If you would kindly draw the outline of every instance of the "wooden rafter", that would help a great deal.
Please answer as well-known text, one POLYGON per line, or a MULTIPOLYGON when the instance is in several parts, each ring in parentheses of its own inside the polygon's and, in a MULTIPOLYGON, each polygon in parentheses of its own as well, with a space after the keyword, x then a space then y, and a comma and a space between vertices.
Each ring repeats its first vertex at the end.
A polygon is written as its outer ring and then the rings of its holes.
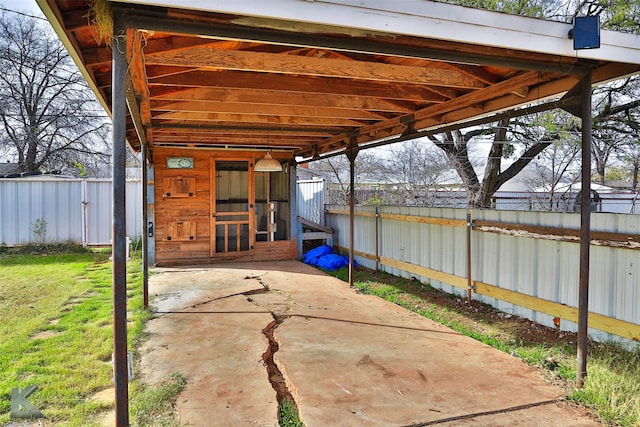
POLYGON ((201 47, 192 49, 147 55, 146 62, 150 65, 167 65, 190 66, 205 70, 236 70, 256 72, 358 79, 374 81, 433 85, 469 89, 479 89, 487 86, 477 79, 458 71, 371 62, 367 62, 328 58, 323 58, 255 52, 218 50, 201 47))
POLYGON ((153 101, 151 108, 159 113, 154 116, 157 118, 165 118, 176 112, 185 113, 195 113, 210 112, 225 113, 248 114, 260 114, 266 116, 286 116, 309 117, 338 118, 372 120, 377 120, 384 119, 384 116, 362 109, 351 109, 297 105, 276 105, 264 103, 263 104, 224 102, 217 101, 165 102, 153 101))
MULTIPOLYGON (((242 103, 264 105, 304 105, 316 107, 363 110, 377 112, 409 113, 411 109, 390 101, 377 97, 354 95, 346 95, 285 91, 266 89, 222 88, 208 87, 206 88, 192 88, 177 91, 171 90, 164 93, 155 93, 152 100, 169 102, 173 101, 200 102, 242 103)), ((442 98, 432 99, 424 100, 432 103, 443 102, 442 98)))

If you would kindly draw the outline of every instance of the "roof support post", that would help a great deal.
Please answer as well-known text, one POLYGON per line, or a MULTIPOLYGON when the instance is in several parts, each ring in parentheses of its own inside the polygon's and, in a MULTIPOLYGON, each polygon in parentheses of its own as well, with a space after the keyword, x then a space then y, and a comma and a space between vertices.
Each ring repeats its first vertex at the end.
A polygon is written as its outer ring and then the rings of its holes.
POLYGON ((126 48, 126 32, 125 13, 120 9, 114 7, 113 14, 112 78, 112 101, 113 145, 112 149, 113 175, 113 192, 112 249, 113 271, 113 293, 114 351, 113 362, 114 368, 116 427, 129 426, 128 401, 127 331, 126 257, 126 214, 125 210, 126 202, 125 192, 126 182, 126 171, 125 167, 126 157, 126 75, 127 71, 126 48))
POLYGON ((149 300, 148 295, 148 290, 149 276, 148 272, 149 268, 149 259, 148 255, 149 251, 148 239, 150 238, 148 230, 148 188, 147 184, 148 178, 148 160, 149 152, 147 143, 143 142, 141 144, 142 170, 142 213, 143 233, 141 241, 142 243, 142 265, 143 305, 144 309, 147 309, 149 300))
POLYGON ((587 72, 580 81, 582 101, 581 106, 582 128, 582 142, 581 146, 582 154, 581 214, 580 253, 580 266, 579 283, 577 357, 577 386, 582 388, 587 372, 588 334, 588 312, 589 278, 590 235, 590 217, 591 143, 592 124, 591 107, 591 72, 587 72))
POLYGON ((350 163, 350 180, 349 203, 349 286, 353 286, 354 255, 354 235, 355 201, 355 162, 359 149, 357 144, 353 138, 346 150, 345 153, 350 163))

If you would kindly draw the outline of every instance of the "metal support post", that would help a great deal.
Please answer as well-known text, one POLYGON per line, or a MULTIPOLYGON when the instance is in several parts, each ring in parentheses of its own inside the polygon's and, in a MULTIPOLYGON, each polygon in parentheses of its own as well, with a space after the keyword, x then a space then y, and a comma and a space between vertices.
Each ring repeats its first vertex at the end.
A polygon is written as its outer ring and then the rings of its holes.
POLYGON ((148 205, 148 186, 147 188, 148 173, 147 169, 148 165, 148 147, 143 142, 141 152, 142 156, 142 215, 143 233, 141 237, 142 247, 142 267, 143 301, 143 305, 144 309, 147 309, 149 300, 148 295, 148 289, 149 275, 148 271, 149 265, 148 253, 149 251, 148 244, 149 234, 146 229, 148 222, 148 213, 147 209, 148 205))
POLYGON ((472 227, 471 216, 471 212, 468 212, 467 215, 466 246, 467 252, 467 299, 468 303, 472 303, 472 296, 473 286, 471 272, 471 231, 472 227))
POLYGON ((581 218, 580 251, 579 295, 578 308, 577 368, 577 386, 582 388, 587 372, 588 334, 588 312, 589 278, 590 236, 590 201, 591 159, 591 137, 592 127, 591 104, 591 71, 580 80, 582 100, 581 106, 582 128, 582 173, 581 196, 581 218))
POLYGON ((350 164, 350 181, 349 204, 349 222, 350 226, 349 231, 349 286, 353 286, 354 255, 354 239, 355 195, 355 162, 359 149, 356 143, 352 141, 345 152, 350 164))
POLYGON ((126 197, 125 193, 126 183, 126 74, 127 70, 126 49, 126 31, 125 14, 121 9, 113 8, 113 32, 114 36, 112 51, 112 83, 113 159, 113 218, 112 227, 113 290, 114 354, 113 360, 114 366, 116 427, 129 426, 128 401, 127 331, 126 255, 126 197))
POLYGON ((380 219, 379 208, 377 205, 375 208, 375 267, 376 271, 379 271, 379 235, 380 219))

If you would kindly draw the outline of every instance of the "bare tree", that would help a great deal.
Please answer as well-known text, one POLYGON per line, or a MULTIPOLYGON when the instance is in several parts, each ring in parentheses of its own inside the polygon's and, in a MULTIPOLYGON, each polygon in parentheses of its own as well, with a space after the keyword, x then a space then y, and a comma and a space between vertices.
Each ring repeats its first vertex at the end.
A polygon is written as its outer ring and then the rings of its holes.
POLYGON ((63 46, 48 26, 31 17, 15 14, 5 13, 1 15, 0 26, 0 153, 17 160, 19 171, 36 171, 44 168, 75 174, 91 171, 98 165, 108 165, 107 145, 109 129, 108 118, 63 46))
MULTIPOLYGON (((640 76, 635 76, 623 80, 598 87, 593 92, 594 104, 592 155, 600 182, 604 183, 606 169, 616 154, 629 154, 628 148, 637 142, 640 131, 640 76)), ((504 171, 500 171, 500 159, 504 154, 503 149, 498 145, 498 141, 503 138, 507 124, 503 123, 497 127, 492 148, 489 154, 483 180, 479 180, 468 158, 468 144, 484 131, 475 129, 466 133, 454 132, 431 139, 445 152, 460 175, 467 190, 470 206, 487 207, 492 193, 524 164, 553 141, 551 137, 559 128, 549 121, 548 134, 543 138, 534 136, 530 139, 538 142, 525 146, 526 150, 517 161, 504 171)), ((599 15, 603 28, 632 33, 640 33, 640 2, 636 1, 616 0, 604 1, 594 0, 563 0, 557 1, 537 0, 533 1, 513 0, 498 2, 491 0, 449 0, 447 2, 516 14, 570 22, 577 15, 599 15)), ((552 122, 566 122, 562 112, 557 110, 552 114, 560 116, 552 122)), ((574 123, 566 128, 577 132, 581 130, 579 124, 574 123)), ((515 129, 508 129, 513 133, 520 133, 515 129)))
MULTIPOLYGON (((322 172, 325 177, 330 181, 330 193, 328 197, 330 203, 348 203, 351 192, 350 185, 350 165, 348 160, 344 154, 310 163, 310 170, 322 172)), ((357 156, 355 163, 355 171, 356 191, 359 183, 375 181, 382 182, 385 175, 385 168, 383 163, 377 155, 370 151, 361 151, 357 156)), ((365 202, 356 198, 356 203, 365 202)))
POLYGON ((622 166, 631 178, 632 182, 632 188, 637 191, 638 187, 638 180, 640 172, 640 137, 636 136, 635 140, 623 146, 618 154, 618 159, 622 162, 622 166))
POLYGON ((476 208, 490 208, 491 198, 498 189, 521 171, 547 147, 557 141, 568 140, 567 136, 577 132, 579 121, 567 114, 557 110, 512 120, 504 119, 491 128, 475 128, 466 131, 460 130, 430 137, 434 144, 444 152, 460 177, 466 190, 468 206, 476 208), (480 140, 491 143, 487 156, 482 178, 479 177, 469 155, 469 150, 472 145, 480 140), (510 159, 510 164, 503 169, 503 159, 510 159))
POLYGON ((451 167, 447 159, 440 150, 436 149, 430 141, 417 139, 389 146, 390 157, 385 161, 386 165, 387 176, 392 179, 397 187, 398 199, 405 203, 424 206, 432 205, 437 188, 446 173, 451 167))
POLYGON ((592 151, 597 173, 600 178, 600 183, 604 184, 606 169, 615 154, 625 150, 625 146, 637 143, 640 132, 640 77, 636 76, 601 86, 594 91, 595 109, 593 120, 593 138, 592 151))
POLYGON ((532 162, 532 173, 527 176, 527 185, 537 205, 531 209, 550 211, 565 211, 570 209, 573 199, 570 194, 573 184, 580 180, 580 163, 576 163, 580 158, 581 146, 579 140, 575 138, 571 140, 555 141, 539 154, 532 162), (536 197, 537 193, 541 197, 536 197))

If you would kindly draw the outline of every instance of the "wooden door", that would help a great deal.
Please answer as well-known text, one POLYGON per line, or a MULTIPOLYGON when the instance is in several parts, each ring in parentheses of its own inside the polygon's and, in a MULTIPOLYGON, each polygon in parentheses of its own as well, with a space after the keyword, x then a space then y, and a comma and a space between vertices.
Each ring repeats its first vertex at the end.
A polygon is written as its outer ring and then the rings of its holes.
POLYGON ((246 160, 231 160, 211 159, 212 187, 211 240, 211 257, 237 256, 253 251, 255 240, 255 225, 253 179, 253 163, 246 160))

